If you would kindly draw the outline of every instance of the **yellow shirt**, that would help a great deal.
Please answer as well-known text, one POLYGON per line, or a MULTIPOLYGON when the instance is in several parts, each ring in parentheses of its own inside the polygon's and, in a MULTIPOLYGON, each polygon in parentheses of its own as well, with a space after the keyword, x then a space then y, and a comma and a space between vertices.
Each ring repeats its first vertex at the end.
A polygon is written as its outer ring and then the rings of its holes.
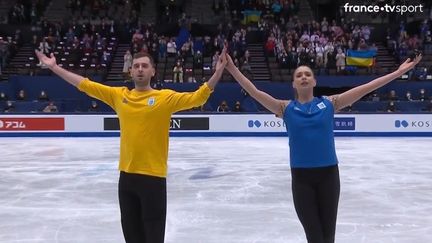
POLYGON ((79 84, 78 89, 95 98, 104 102, 113 108, 119 117, 120 129, 120 149, 119 170, 125 172, 149 175, 160 177, 166 177, 167 173, 167 167, 170 121, 171 115, 178 111, 188 109, 202 105, 206 102, 212 91, 205 82, 197 91, 180 93, 169 89, 144 91, 130 90, 126 87, 111 87, 85 79, 79 84))

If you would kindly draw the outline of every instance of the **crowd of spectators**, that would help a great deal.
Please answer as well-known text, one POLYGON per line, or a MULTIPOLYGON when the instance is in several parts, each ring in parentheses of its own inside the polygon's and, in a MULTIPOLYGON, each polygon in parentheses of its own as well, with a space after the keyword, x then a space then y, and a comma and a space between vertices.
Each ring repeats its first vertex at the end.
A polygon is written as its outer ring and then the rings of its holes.
POLYGON ((266 37, 265 49, 268 56, 276 58, 281 68, 294 69, 300 65, 307 65, 319 71, 325 70, 336 69, 338 73, 344 73, 347 71, 345 59, 347 50, 371 50, 378 51, 375 43, 370 40, 371 29, 367 24, 361 25, 356 23, 354 19, 347 22, 343 19, 339 22, 335 20, 329 20, 325 17, 320 21, 311 20, 306 23, 301 22, 297 16, 291 16, 287 19, 281 18, 279 23, 270 21, 263 19, 258 23, 258 27, 266 33, 266 37))
POLYGON ((429 57, 432 53, 432 19, 424 19, 419 25, 417 30, 412 31, 408 31, 407 23, 404 21, 400 21, 399 26, 393 30, 390 27, 387 31, 387 47, 391 50, 392 54, 399 62, 409 57, 414 53, 418 52, 422 52, 424 57, 422 62, 414 69, 409 74, 408 80, 426 80, 428 75, 432 75, 432 61, 429 57))
POLYGON ((45 8, 50 0, 34 0, 30 1, 26 0, 17 0, 13 5, 9 11, 8 15, 3 17, 5 18, 1 21, 11 24, 18 24, 29 23, 35 25, 42 15, 45 8))
MULTIPOLYGON (((214 0, 213 11, 218 14, 222 12, 230 13, 233 20, 218 24, 216 35, 192 36, 183 41, 179 41, 178 37, 163 35, 158 32, 154 23, 141 23, 138 17, 139 1, 116 1, 114 5, 110 0, 91 1, 69 0, 67 5, 74 17, 66 22, 51 22, 39 17, 31 18, 31 14, 20 15, 18 9, 28 9, 30 14, 33 8, 38 9, 38 3, 44 1, 34 1, 30 8, 17 6, 9 21, 15 22, 26 21, 38 26, 40 34, 34 35, 31 43, 34 49, 39 49, 46 54, 55 53, 59 63, 70 69, 83 70, 96 70, 95 74, 106 75, 112 61, 118 42, 118 28, 130 34, 130 48, 124 53, 122 75, 127 79, 133 55, 138 52, 145 52, 151 54, 157 64, 158 71, 162 70, 166 75, 158 78, 158 87, 163 87, 162 82, 200 82, 205 80, 206 74, 210 75, 224 45, 227 45, 236 66, 247 75, 251 75, 251 60, 247 37, 250 30, 259 30, 264 38, 263 46, 267 56, 276 60, 280 68, 292 70, 301 65, 308 65, 321 73, 333 69, 338 73, 346 73, 353 70, 345 65, 346 50, 377 50, 375 43, 371 40, 372 28, 366 24, 360 25, 353 19, 329 20, 325 17, 319 21, 313 20, 304 23, 297 16, 300 2, 294 0, 274 1, 267 0, 243 1, 214 0), (242 12, 248 9, 260 11, 261 15, 258 22, 247 25, 234 21, 242 17, 242 12), (126 4, 122 9, 127 14, 124 20, 116 20, 109 15, 118 4, 126 4)), ((396 36, 389 31, 388 45, 398 59, 403 60, 408 54, 410 50, 419 49, 432 52, 431 24, 429 20, 425 20, 419 30, 419 35, 408 35, 403 21, 396 36)), ((19 29, 15 36, 7 39, 0 38, 0 74, 10 56, 21 45, 19 29)), ((228 104, 225 100, 215 110, 222 112, 242 110, 242 101, 234 101, 228 104)), ((182 29, 190 30, 190 17, 183 12, 177 22, 182 29)), ((422 67, 409 74, 424 80, 431 67, 422 67)), ((88 109, 97 110, 97 105, 88 109)))

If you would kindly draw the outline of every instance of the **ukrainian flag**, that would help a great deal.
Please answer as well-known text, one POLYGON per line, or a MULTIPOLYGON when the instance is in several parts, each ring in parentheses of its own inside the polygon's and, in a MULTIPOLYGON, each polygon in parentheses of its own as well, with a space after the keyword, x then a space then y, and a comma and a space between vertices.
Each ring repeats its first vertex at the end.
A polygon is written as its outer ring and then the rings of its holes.
POLYGON ((243 24, 246 24, 254 22, 259 22, 262 12, 257 10, 246 10, 242 11, 243 15, 244 15, 243 24))
POLYGON ((376 51, 372 50, 363 51, 349 50, 347 52, 346 59, 346 63, 347 65, 368 67, 372 66, 374 61, 374 57, 376 56, 376 51))

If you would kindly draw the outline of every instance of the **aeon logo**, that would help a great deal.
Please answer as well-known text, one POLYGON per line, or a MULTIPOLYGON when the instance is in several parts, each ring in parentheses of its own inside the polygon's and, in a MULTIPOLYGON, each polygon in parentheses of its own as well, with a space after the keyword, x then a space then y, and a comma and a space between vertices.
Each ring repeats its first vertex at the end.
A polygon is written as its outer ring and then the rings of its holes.
POLYGON ((397 128, 404 127, 404 128, 408 127, 409 123, 405 120, 395 120, 395 127, 397 128))

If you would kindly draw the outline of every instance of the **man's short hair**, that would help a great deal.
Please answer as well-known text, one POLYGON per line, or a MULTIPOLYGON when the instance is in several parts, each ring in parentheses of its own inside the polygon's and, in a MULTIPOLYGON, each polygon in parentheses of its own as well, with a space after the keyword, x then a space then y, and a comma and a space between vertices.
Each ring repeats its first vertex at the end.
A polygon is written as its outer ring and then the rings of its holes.
POLYGON ((155 65, 153 57, 149 54, 144 52, 138 52, 133 55, 133 59, 137 59, 140 58, 145 57, 149 58, 151 64, 154 69, 155 67, 155 65))

